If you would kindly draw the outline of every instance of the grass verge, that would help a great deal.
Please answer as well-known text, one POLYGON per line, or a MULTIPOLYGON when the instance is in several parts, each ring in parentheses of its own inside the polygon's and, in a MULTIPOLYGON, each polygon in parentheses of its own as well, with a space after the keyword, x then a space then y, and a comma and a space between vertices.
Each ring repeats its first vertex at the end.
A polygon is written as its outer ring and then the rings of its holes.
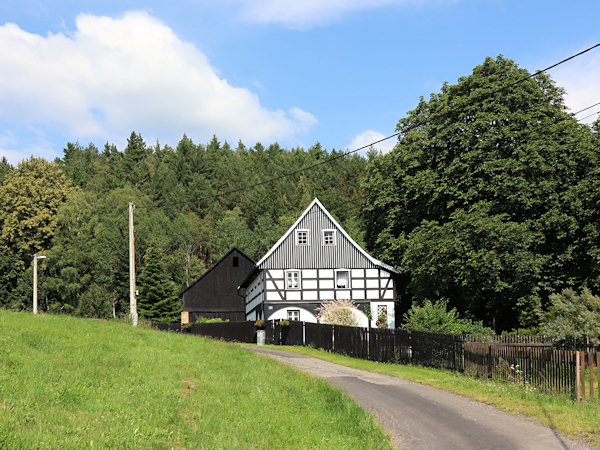
POLYGON ((388 439, 367 413, 340 391, 319 380, 232 345, 189 335, 174 334, 127 326, 117 322, 100 322, 74 318, 0 311, 0 448, 79 448, 83 447, 192 448, 390 448, 388 439))
POLYGON ((439 388, 491 405, 502 411, 517 415, 524 415, 573 439, 582 439, 592 445, 600 445, 600 404, 599 400, 576 402, 564 396, 545 393, 528 385, 505 383, 498 381, 473 378, 462 374, 439 369, 373 362, 349 357, 307 347, 265 346, 271 348, 291 351, 346 366, 398 377, 439 388))

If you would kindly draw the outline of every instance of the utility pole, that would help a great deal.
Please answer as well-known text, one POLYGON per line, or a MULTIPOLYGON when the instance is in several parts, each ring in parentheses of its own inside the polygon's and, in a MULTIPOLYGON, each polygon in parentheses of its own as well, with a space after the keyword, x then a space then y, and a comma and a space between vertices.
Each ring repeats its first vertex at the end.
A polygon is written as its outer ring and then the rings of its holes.
POLYGON ((37 276, 37 260, 46 258, 46 256, 38 256, 37 254, 33 254, 33 266, 34 264, 33 273, 33 312, 34 314, 38 314, 38 302, 37 287, 38 283, 37 276))
POLYGON ((135 257, 134 236, 133 213, 135 206, 131 200, 129 203, 129 245, 130 279, 130 315, 133 327, 137 326, 138 320, 136 297, 136 289, 135 266, 135 257))

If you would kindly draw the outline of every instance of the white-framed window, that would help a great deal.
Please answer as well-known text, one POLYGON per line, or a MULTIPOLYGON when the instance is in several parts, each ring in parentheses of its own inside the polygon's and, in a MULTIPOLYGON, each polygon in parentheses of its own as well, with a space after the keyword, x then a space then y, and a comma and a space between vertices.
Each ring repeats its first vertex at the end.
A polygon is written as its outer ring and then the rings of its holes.
POLYGON ((335 270, 335 287, 338 289, 346 289, 350 288, 350 270, 341 269, 339 270, 335 270))
POLYGON ((296 321, 300 320, 300 311, 298 310, 288 310, 287 312, 287 316, 288 320, 293 321, 295 320, 296 321))
POLYGON ((322 230, 322 242, 324 246, 331 246, 336 245, 336 230, 332 229, 326 229, 322 230))
POLYGON ((295 231, 295 241, 296 245, 300 246, 305 245, 309 245, 309 230, 307 229, 299 229, 295 231))
POLYGON ((285 282, 286 290, 296 290, 300 289, 301 286, 300 281, 300 271, 296 270, 289 270, 285 272, 285 282))

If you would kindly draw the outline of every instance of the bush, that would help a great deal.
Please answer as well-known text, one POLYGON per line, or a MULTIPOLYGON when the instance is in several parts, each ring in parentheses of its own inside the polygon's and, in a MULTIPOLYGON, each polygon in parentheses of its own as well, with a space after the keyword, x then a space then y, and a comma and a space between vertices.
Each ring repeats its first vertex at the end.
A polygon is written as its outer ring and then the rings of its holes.
POLYGON ((317 309, 318 313, 317 318, 320 323, 337 325, 356 326, 360 323, 354 312, 358 310, 355 304, 350 300, 340 299, 336 300, 325 302, 317 309))
POLYGON ((546 316, 546 322, 543 328, 544 334, 556 340, 561 340, 574 339, 578 340, 588 338, 593 345, 600 345, 600 297, 592 295, 591 291, 586 288, 579 295, 573 289, 565 289, 559 294, 555 293, 550 296, 551 305, 546 316))
POLYGON ((229 320, 227 319, 225 320, 221 318, 208 318, 201 316, 199 317, 198 317, 195 323, 220 323, 229 322, 229 320))
POLYGON ((482 322, 464 318, 460 318, 456 308, 447 311, 448 301, 442 298, 434 303, 426 299, 422 306, 414 305, 411 308, 403 317, 404 321, 404 327, 411 330, 446 333, 452 334, 494 335, 494 331, 490 328, 483 326, 482 322))

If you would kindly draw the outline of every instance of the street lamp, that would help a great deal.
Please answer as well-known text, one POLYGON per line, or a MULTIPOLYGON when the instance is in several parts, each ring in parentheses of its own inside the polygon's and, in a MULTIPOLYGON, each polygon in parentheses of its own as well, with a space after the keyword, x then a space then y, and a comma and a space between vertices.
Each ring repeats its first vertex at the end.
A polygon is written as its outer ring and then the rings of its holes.
POLYGON ((40 256, 34 253, 33 258, 34 267, 33 272, 33 313, 36 314, 38 313, 38 307, 37 286, 37 260, 46 258, 47 257, 42 255, 40 256))

